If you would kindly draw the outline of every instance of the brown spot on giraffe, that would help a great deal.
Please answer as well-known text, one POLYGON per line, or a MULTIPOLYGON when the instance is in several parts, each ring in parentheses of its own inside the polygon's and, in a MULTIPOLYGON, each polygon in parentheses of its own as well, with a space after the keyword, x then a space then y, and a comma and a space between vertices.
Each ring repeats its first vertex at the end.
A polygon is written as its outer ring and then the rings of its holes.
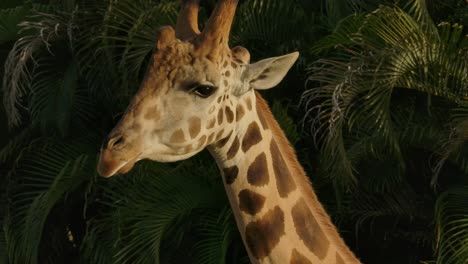
POLYGON ((146 112, 144 116, 145 119, 148 120, 158 121, 160 118, 160 113, 157 106, 152 106, 154 107, 150 107, 146 112))
POLYGON ((236 121, 239 121, 244 115, 245 114, 243 106, 240 104, 238 104, 236 108, 236 121))
MULTIPOLYGON (((218 112, 217 118, 218 120, 218 125, 220 125, 223 121, 223 116, 224 118, 223 112, 223 108, 220 108, 218 112)), ((224 101, 224 98, 223 99, 224 101)))
POLYGON ((247 246, 254 257, 261 260, 270 254, 271 252, 279 242, 281 237, 285 234, 284 213, 279 206, 275 206, 274 208, 270 210, 261 218, 255 221, 251 222, 246 226, 245 237, 247 246))
POLYGON ((292 252, 290 262, 290 264, 313 264, 307 258, 298 251, 295 249, 293 249, 292 252))
POLYGON ((209 120, 207 124, 207 129, 209 129, 213 128, 216 122, 216 119, 214 118, 210 120, 209 120))
POLYGON ((223 82, 225 87, 228 87, 229 83, 228 80, 225 79, 223 82))
POLYGON ((229 140, 233 132, 232 130, 226 137, 222 139, 217 142, 217 147, 221 148, 224 147, 224 146, 229 140))
POLYGON ((250 112, 252 109, 252 102, 250 97, 247 97, 246 102, 247 108, 250 112))
POLYGON ((226 157, 228 160, 233 158, 237 153, 239 149, 240 144, 239 141, 238 137, 236 136, 232 144, 227 153, 227 155, 226 157))
POLYGON ((185 141, 185 138, 184 133, 182 129, 178 129, 171 135, 170 142, 173 143, 181 143, 185 141))
POLYGON ((226 119, 228 123, 232 123, 232 122, 234 119, 234 114, 230 108, 231 107, 227 107, 226 105, 225 110, 226 119))
POLYGON ((212 114, 215 110, 217 108, 213 105, 214 106, 211 106, 208 112, 208 114, 212 114))
POLYGON ((191 137, 191 138, 195 138, 199 133, 201 128, 201 122, 200 118, 196 117, 192 117, 188 119, 189 123, 189 133, 191 137))
POLYGON ((216 141, 220 140, 224 132, 224 129, 221 129, 217 134, 215 138, 215 142, 216 141))
POLYGON ((242 144, 242 150, 244 153, 248 151, 252 146, 257 144, 258 143, 262 140, 262 136, 259 128, 256 122, 252 122, 248 127, 243 139, 242 144))
POLYGON ((238 167, 234 165, 234 166, 228 168, 224 168, 223 171, 226 184, 232 184, 236 179, 238 175, 239 170, 238 167))
POLYGON ((233 61, 231 62, 231 66, 235 69, 238 67, 236 63, 233 61))
POLYGON ((266 197, 253 191, 246 189, 240 191, 238 195, 239 201, 239 206, 241 210, 242 211, 248 214, 253 215, 254 215, 260 212, 264 205, 266 198, 266 197))
POLYGON ((184 150, 185 153, 188 153, 192 151, 192 145, 189 145, 185 147, 184 150))
POLYGON ((296 185, 292 177, 284 159, 274 139, 272 139, 270 144, 270 148, 272 159, 272 163, 275 176, 276 180, 276 184, 278 191, 279 195, 284 198, 288 196, 289 193, 296 189, 296 185))
POLYGON ((221 96, 217 98, 217 103, 219 104, 221 101, 222 100, 222 96, 221 96))
POLYGON ((317 222, 307 205, 304 198, 300 198, 296 204, 292 208, 291 212, 296 232, 299 237, 304 243, 306 247, 320 259, 323 260, 326 256, 329 249, 330 243, 324 232, 320 227, 317 222))
POLYGON ((250 184, 256 186, 263 186, 269 183, 269 177, 267 164, 266 155, 265 153, 260 153, 250 165, 248 168, 247 173, 247 179, 250 184))
POLYGON ((204 135, 198 140, 198 144, 197 149, 199 149, 204 146, 205 142, 206 144, 206 139, 207 139, 206 135, 204 135))
POLYGON ((230 77, 231 73, 228 69, 225 73, 226 78, 227 77, 230 77))

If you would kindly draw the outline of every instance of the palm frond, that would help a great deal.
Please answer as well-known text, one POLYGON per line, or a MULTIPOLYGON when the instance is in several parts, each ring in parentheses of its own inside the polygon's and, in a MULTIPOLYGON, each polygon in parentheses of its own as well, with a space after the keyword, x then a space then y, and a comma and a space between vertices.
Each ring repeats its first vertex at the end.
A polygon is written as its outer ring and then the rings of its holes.
MULTIPOLYGON (((26 36, 26 31, 22 31, 19 24, 32 16, 36 12, 45 12, 51 9, 49 5, 29 4, 16 6, 8 8, 1 8, 0 4, 0 44, 10 41, 14 41, 22 37, 26 36)), ((4 4, 8 5, 7 3, 4 4)))
POLYGON ((453 122, 451 122, 450 132, 449 136, 442 140, 441 139, 442 144, 440 156, 441 156, 434 167, 434 171, 432 183, 434 186, 437 182, 442 169, 447 161, 451 161, 457 163, 464 173, 468 173, 468 161, 466 157, 467 150, 468 132, 468 123, 466 119, 459 119, 461 113, 465 112, 465 114, 468 113, 467 109, 462 109, 460 108, 455 110, 455 117, 453 122))
POLYGON ((420 22, 426 32, 427 32, 434 35, 434 37, 437 37, 437 30, 428 10, 427 4, 427 0, 411 0, 413 1, 408 1, 408 2, 405 7, 405 9, 409 10, 407 12, 413 16, 416 21, 420 22))
POLYGON ((232 242, 233 232, 238 232, 232 213, 231 208, 226 208, 220 212, 222 213, 215 212, 202 215, 200 221, 196 227, 198 231, 200 231, 200 240, 195 244, 194 249, 196 253, 194 260, 194 263, 226 263, 229 247, 232 242))
POLYGON ((44 226, 49 214, 58 202, 87 179, 87 173, 94 174, 94 161, 89 163, 89 157, 82 154, 79 146, 59 144, 52 142, 42 141, 24 150, 10 174, 11 185, 9 189, 10 202, 5 220, 5 229, 7 240, 8 257, 11 263, 23 262, 28 263, 38 263, 40 255, 39 249, 42 241, 44 226), (16 180, 11 180, 14 176, 16 180))
POLYGON ((29 93, 31 88, 34 69, 36 66, 35 56, 39 56, 40 52, 50 52, 51 43, 64 38, 66 35, 66 28, 62 23, 60 17, 51 14, 41 13, 42 19, 37 22, 34 21, 21 23, 23 30, 34 32, 23 37, 16 41, 7 58, 5 65, 5 71, 3 81, 3 99, 10 126, 18 126, 21 122, 21 115, 19 109, 23 107, 22 101, 29 93))
POLYGON ((72 32, 72 51, 74 55, 80 75, 87 87, 87 91, 91 98, 99 98, 100 104, 109 105, 115 105, 115 101, 119 100, 121 95, 116 88, 119 83, 118 64, 113 59, 115 50, 103 47, 112 45, 112 43, 99 36, 109 34, 104 26, 109 19, 105 14, 107 5, 103 2, 95 2, 92 4, 88 4, 77 10, 73 14, 73 18, 70 22, 70 28, 75 28, 72 32), (100 65, 106 65, 106 67, 100 67, 100 65))
MULTIPOLYGON (((387 147, 387 152, 392 153, 396 156, 401 156, 398 140, 398 133, 391 107, 393 98, 397 89, 406 88, 441 97, 455 104, 459 103, 466 92, 468 65, 467 61, 459 58, 460 54, 465 54, 466 50, 463 46, 464 40, 460 35, 458 26, 450 29, 441 28, 440 36, 448 35, 451 37, 439 37, 421 27, 419 23, 403 10, 384 6, 371 13, 362 21, 358 19, 348 20, 359 30, 353 34, 345 31, 345 35, 352 36, 350 45, 348 40, 341 49, 349 54, 335 59, 320 59, 310 69, 310 84, 319 85, 304 92, 304 96, 315 135, 324 135, 316 139, 322 144, 326 160, 332 160, 334 165, 339 164, 340 170, 333 172, 353 175, 349 160, 346 155, 342 131, 355 131, 360 129, 381 136, 383 145, 387 147)), ((339 31, 337 41, 341 36, 339 31)))
POLYGON ((313 24, 307 22, 315 18, 312 16, 306 16, 303 9, 299 8, 297 1, 290 1, 284 0, 278 1, 252 0, 241 5, 237 13, 237 17, 243 17, 234 26, 233 31, 230 37, 233 44, 236 45, 242 44, 247 46, 251 49, 251 53, 256 55, 261 58, 269 56, 273 53, 280 54, 289 52, 296 49, 298 43, 302 42, 307 34, 304 34, 304 29, 299 27, 291 27, 287 25, 313 24))
POLYGON ((349 45, 353 45, 354 43, 353 39, 355 35, 359 30, 365 18, 365 14, 354 14, 340 20, 334 28, 333 32, 329 35, 322 38, 315 43, 310 50, 312 54, 319 54, 325 51, 338 48, 338 46, 345 47, 349 45))
POLYGON ((348 4, 348 1, 337 0, 333 0, 331 1, 326 1, 326 9, 329 27, 331 28, 335 28, 336 24, 350 12, 348 4))
POLYGON ((468 186, 458 186, 450 189, 440 195, 439 196, 436 205, 435 220, 438 228, 437 231, 437 264, 447 264, 464 263, 468 258, 468 248, 466 247, 468 239, 468 209, 468 186))
MULTIPOLYGON (((161 244, 164 238, 178 229, 177 224, 187 217, 198 208, 212 207, 217 208, 226 204, 225 198, 219 198, 224 196, 220 180, 216 185, 193 179, 207 174, 206 166, 197 171, 181 166, 164 173, 157 169, 160 165, 151 164, 140 170, 136 170, 133 174, 121 179, 116 179, 109 185, 104 188, 105 196, 103 203, 110 208, 111 212, 107 221, 111 221, 118 226, 118 232, 112 235, 113 240, 103 243, 115 243, 116 248, 112 257, 112 263, 145 263, 152 262, 159 263, 161 255, 161 244)), ((104 259, 104 256, 96 256, 89 246, 97 244, 90 240, 86 240, 86 252, 93 254, 87 257, 94 260, 104 259)), ((208 174, 217 172, 215 166, 208 174)), ((105 253, 102 249, 96 252, 105 253)), ((99 232, 94 229, 92 233, 99 232)), ((88 239, 94 238, 89 235, 88 239)))
MULTIPOLYGON (((107 52, 113 54, 111 58, 117 66, 122 75, 125 90, 130 89, 126 92, 132 95, 138 87, 133 84, 138 81, 145 67, 148 60, 148 56, 155 47, 157 32, 158 28, 165 25, 174 25, 177 14, 177 2, 162 2, 156 5, 151 1, 142 0, 137 2, 125 0, 127 1, 113 1, 105 11, 104 16, 105 19, 99 37, 101 41, 100 49, 114 49, 107 52)), ((90 52, 82 49, 81 49, 80 53, 90 52)), ((85 54, 86 58, 90 55, 85 54)))
POLYGON ((11 138, 9 142, 0 150, 0 164, 4 165, 5 164, 14 164, 16 160, 15 159, 21 151, 33 142, 35 137, 32 128, 25 128, 13 138, 11 138))
POLYGON ((76 66, 72 61, 67 65, 61 65, 56 63, 54 59, 43 56, 40 60, 37 60, 37 65, 32 77, 31 94, 29 100, 29 111, 31 115, 31 121, 33 125, 38 125, 44 132, 49 128, 54 128, 61 132, 62 135, 66 134, 70 124, 72 110, 74 105, 74 101, 77 88, 77 75, 76 66))

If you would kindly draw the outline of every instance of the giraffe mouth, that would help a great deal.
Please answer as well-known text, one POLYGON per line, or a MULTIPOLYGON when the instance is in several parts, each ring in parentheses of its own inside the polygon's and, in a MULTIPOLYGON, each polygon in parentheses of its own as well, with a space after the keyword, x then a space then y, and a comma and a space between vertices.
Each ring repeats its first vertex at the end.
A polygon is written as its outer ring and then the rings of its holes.
POLYGON ((108 178, 116 174, 123 174, 127 173, 132 169, 136 162, 140 160, 139 158, 141 154, 140 153, 129 159, 119 158, 115 158, 116 154, 115 154, 105 148, 104 150, 101 150, 98 163, 97 170, 100 176, 108 178))

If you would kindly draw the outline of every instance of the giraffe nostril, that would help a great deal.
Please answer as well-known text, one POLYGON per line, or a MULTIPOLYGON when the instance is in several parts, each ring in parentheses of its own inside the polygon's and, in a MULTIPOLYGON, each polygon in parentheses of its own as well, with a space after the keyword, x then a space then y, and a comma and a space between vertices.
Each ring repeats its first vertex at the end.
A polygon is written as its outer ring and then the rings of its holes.
POLYGON ((105 146, 107 149, 111 149, 116 147, 124 143, 124 139, 123 135, 117 135, 108 139, 107 144, 105 144, 105 146))

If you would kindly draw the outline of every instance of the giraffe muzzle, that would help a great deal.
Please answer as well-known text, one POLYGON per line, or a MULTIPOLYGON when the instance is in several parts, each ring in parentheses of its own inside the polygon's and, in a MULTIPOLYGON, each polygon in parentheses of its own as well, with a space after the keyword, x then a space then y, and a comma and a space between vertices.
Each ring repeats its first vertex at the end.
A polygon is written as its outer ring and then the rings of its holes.
POLYGON ((105 177, 110 177, 116 174, 124 174, 130 171, 138 160, 138 156, 135 157, 128 160, 121 158, 115 158, 116 154, 111 151, 107 149, 101 150, 101 151, 98 163, 97 170, 100 176, 105 177))
POLYGON ((103 177, 110 177, 116 174, 124 174, 128 172, 132 169, 134 165, 139 159, 141 153, 137 154, 133 151, 125 150, 125 136, 121 134, 118 134, 113 136, 109 136, 102 145, 100 153, 99 160, 97 166, 97 170, 99 174, 103 177))

